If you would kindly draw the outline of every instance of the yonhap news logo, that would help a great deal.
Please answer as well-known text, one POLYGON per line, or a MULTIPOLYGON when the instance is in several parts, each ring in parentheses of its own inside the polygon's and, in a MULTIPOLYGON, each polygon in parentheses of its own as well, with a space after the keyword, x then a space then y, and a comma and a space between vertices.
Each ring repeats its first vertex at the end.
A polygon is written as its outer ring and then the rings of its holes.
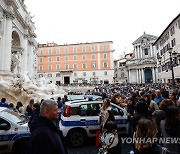
POLYGON ((121 142, 122 143, 133 144, 137 143, 135 144, 139 143, 144 144, 151 144, 155 143, 164 144, 180 144, 180 138, 178 137, 170 137, 162 138, 164 137, 156 138, 145 138, 129 137, 122 137, 120 138, 121 142))

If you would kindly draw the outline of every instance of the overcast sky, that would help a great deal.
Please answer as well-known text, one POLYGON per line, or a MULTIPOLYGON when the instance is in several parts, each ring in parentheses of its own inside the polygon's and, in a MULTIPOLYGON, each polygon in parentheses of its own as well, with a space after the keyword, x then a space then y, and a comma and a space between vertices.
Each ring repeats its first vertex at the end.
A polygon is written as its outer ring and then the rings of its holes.
POLYGON ((60 45, 67 43, 67 44, 78 43, 110 41, 113 41, 115 51, 114 54, 114 58, 118 59, 120 54, 132 52, 133 48, 132 43, 145 32, 152 35, 159 36, 168 25, 180 12, 180 0, 25 0, 28 12, 30 12, 33 17, 33 21, 35 22, 37 38, 37 42, 40 43, 54 42, 60 45))

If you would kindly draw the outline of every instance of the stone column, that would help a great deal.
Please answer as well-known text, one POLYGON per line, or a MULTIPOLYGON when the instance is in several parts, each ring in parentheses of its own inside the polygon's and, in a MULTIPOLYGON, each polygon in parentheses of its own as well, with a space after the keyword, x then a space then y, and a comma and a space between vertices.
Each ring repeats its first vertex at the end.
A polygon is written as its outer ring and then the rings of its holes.
POLYGON ((129 76, 128 74, 129 79, 129 83, 131 83, 131 73, 129 69, 128 72, 129 76))
POLYGON ((137 58, 137 51, 135 46, 134 48, 134 54, 136 60, 137 58))
POLYGON ((29 77, 32 77, 33 73, 33 49, 32 42, 30 42, 28 49, 28 56, 29 54, 28 61, 28 65, 29 77))
POLYGON ((151 43, 150 46, 150 57, 153 57, 153 47, 151 43))
POLYGON ((154 67, 151 68, 152 71, 153 83, 155 83, 155 74, 154 67))
POLYGON ((141 69, 138 69, 139 77, 139 83, 142 83, 142 78, 141 73, 141 69))
POLYGON ((22 60, 23 64, 22 71, 24 73, 28 71, 27 63, 28 59, 27 60, 28 56, 28 53, 27 55, 28 49, 28 42, 27 38, 28 40, 28 36, 26 33, 24 36, 24 44, 23 42, 24 47, 24 51, 22 56, 22 60))
POLYGON ((6 19, 6 23, 5 27, 6 26, 4 30, 5 30, 4 33, 5 31, 4 36, 5 36, 4 40, 5 38, 4 47, 4 55, 3 59, 4 59, 3 63, 3 67, 2 70, 4 70, 5 75, 6 73, 11 74, 10 72, 11 64, 11 47, 12 43, 11 45, 12 37, 12 20, 14 19, 14 15, 10 12, 4 12, 4 16, 6 19))
POLYGON ((142 74, 142 83, 145 83, 144 71, 143 67, 141 70, 142 74))
POLYGON ((141 46, 139 44, 139 59, 142 59, 142 55, 141 46))
POLYGON ((139 69, 136 69, 136 75, 137 75, 136 79, 137 79, 136 83, 139 83, 139 69))

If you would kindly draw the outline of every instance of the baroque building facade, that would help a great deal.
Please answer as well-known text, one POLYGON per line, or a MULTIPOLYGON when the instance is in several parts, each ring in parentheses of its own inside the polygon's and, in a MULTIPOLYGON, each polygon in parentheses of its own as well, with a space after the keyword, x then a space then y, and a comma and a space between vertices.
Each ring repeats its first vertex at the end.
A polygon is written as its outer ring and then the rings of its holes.
POLYGON ((127 61, 133 58, 133 53, 127 53, 129 54, 125 54, 121 56, 120 57, 119 59, 114 61, 114 82, 117 83, 127 83, 128 81, 128 76, 127 67, 126 65, 127 61))
POLYGON ((35 31, 34 33, 35 27, 33 20, 32 22, 32 17, 29 12, 28 13, 25 3, 24 5, 24 0, 1 0, 0 3, 0 77, 4 79, 11 79, 19 74, 24 73, 28 74, 29 77, 34 78, 36 77, 36 63, 37 43, 35 39, 36 37, 35 31))
POLYGON ((158 67, 158 74, 159 82, 166 83, 171 83, 172 79, 172 71, 171 64, 172 66, 173 64, 174 75, 175 81, 179 83, 180 83, 180 14, 177 14, 179 15, 175 17, 164 30, 160 36, 158 38, 154 44, 157 56, 157 59, 160 59, 160 62, 159 60, 157 61, 158 67), (173 56, 175 52, 175 57, 173 57, 173 60, 172 65, 171 63, 169 51, 170 47, 172 50, 172 56, 173 56))
POLYGON ((146 34, 144 31, 144 34, 137 39, 137 40, 133 42, 134 49, 133 52, 134 56, 133 58, 128 60, 126 63, 128 75, 128 83, 133 83, 137 84, 146 83, 155 83, 157 82, 157 78, 156 74, 157 70, 156 56, 155 51, 153 44, 156 41, 157 37, 152 35, 146 34))
POLYGON ((113 54, 114 50, 112 41, 106 41, 104 42, 98 42, 86 43, 72 44, 58 45, 54 43, 40 44, 38 46, 38 74, 39 78, 44 77, 48 79, 53 83, 58 84, 56 85, 67 84, 87 83, 96 84, 102 84, 113 83, 114 69, 113 58, 113 54))

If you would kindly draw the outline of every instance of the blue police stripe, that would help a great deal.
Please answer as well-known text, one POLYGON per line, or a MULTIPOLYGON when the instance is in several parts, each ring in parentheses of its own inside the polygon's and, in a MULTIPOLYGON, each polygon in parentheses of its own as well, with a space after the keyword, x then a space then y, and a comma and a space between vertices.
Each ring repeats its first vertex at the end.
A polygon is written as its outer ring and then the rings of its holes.
POLYGON ((0 142, 5 141, 14 141, 20 138, 25 137, 29 137, 32 135, 29 133, 24 133, 22 134, 12 134, 0 135, 0 142))
POLYGON ((24 134, 19 134, 13 137, 12 139, 13 141, 23 137, 30 137, 32 135, 29 133, 22 133, 24 134))
POLYGON ((12 140, 15 135, 16 137, 16 134, 7 134, 5 135, 0 135, 0 142, 5 141, 11 141, 12 140))
MULTIPOLYGON (((79 121, 67 121, 61 120, 61 124, 64 126, 68 127, 77 126, 94 126, 99 125, 98 122, 98 120, 87 120, 83 122, 79 121)), ((115 121, 117 122, 115 123, 120 124, 127 124, 128 120, 126 119, 120 119, 115 121)))

